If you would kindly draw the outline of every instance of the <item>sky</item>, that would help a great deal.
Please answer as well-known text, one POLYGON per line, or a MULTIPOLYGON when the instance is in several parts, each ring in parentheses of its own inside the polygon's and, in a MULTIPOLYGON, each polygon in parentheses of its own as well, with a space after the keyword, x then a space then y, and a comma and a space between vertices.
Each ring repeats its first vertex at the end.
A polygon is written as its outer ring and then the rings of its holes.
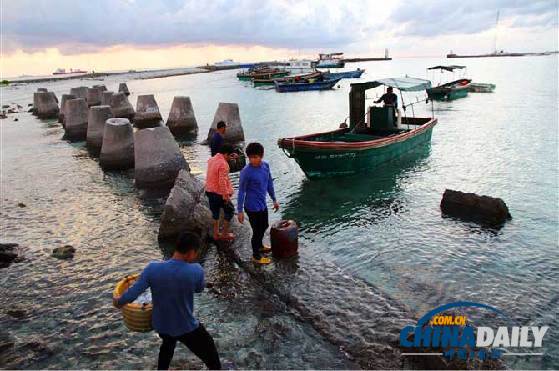
POLYGON ((58 68, 76 68, 99 71, 195 66, 230 58, 242 62, 264 61, 314 57, 320 52, 344 51, 347 57, 382 56, 387 47, 392 57, 443 56, 451 50, 458 53, 481 53, 493 51, 496 37, 498 49, 508 51, 545 51, 558 49, 558 0, 353 0, 349 1, 319 0, 76 0, 0 0, 1 20, 1 73, 3 77, 49 74, 58 68), (499 15, 498 27, 496 21, 497 11, 499 15))

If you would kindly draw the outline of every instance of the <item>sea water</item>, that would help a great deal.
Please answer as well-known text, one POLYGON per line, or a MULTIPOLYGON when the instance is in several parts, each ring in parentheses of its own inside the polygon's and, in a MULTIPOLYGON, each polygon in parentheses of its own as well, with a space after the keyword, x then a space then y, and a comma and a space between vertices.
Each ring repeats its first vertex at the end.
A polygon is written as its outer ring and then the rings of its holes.
MULTIPOLYGON (((432 308, 455 300, 471 300, 494 306, 512 316, 519 325, 551 326, 543 341, 544 356, 528 358, 506 358, 511 368, 559 368, 559 341, 557 311, 559 296, 557 56, 460 60, 474 81, 497 84, 493 94, 476 94, 451 102, 435 102, 432 108, 439 121, 433 132, 431 145, 411 152, 402 159, 358 176, 309 182, 297 165, 275 145, 278 138, 336 129, 348 116, 349 80, 343 80, 333 91, 281 94, 237 81, 234 70, 150 80, 127 80, 133 105, 140 94, 154 94, 165 119, 175 95, 190 96, 200 129, 197 141, 179 143, 191 169, 203 177, 210 150, 202 144, 219 102, 238 102, 247 141, 263 142, 282 209, 271 220, 292 218, 300 224, 300 244, 318 258, 337 264, 343 272, 378 288, 410 308, 419 317, 432 308), (446 188, 504 198, 513 217, 501 229, 491 229, 441 216, 439 202, 446 188)), ((19 121, 2 120, 2 240, 19 243, 27 260, 0 271, 0 325, 16 343, 17 354, 7 358, 8 366, 42 368, 153 367, 159 339, 152 335, 127 333, 109 301, 114 284, 125 275, 139 271, 148 261, 162 257, 155 238, 164 197, 148 197, 134 189, 131 173, 104 173, 81 144, 62 141, 63 130, 54 121, 42 122, 27 114, 19 114, 19 121), (50 249, 68 243, 78 248, 75 259, 60 262, 49 257, 50 249), (24 319, 15 319, 7 313, 15 306, 27 310, 24 319), (29 350, 34 343, 42 344, 45 351, 29 350)), ((224 358, 239 367, 320 368, 353 367, 344 354, 309 327, 289 314, 290 310, 211 250, 204 267, 213 278, 229 275, 223 287, 199 295, 196 312, 214 335, 224 358)), ((444 59, 410 58, 389 61, 348 64, 346 69, 365 68, 361 81, 400 76, 426 77, 426 67, 450 62, 444 59)), ((74 86, 104 83, 113 91, 126 76, 107 78, 103 81, 76 80, 2 88, 3 104, 15 102, 27 107, 37 87, 46 87, 60 95, 74 86)), ((406 110, 407 115, 431 115, 431 105, 420 102, 406 110)), ((185 351, 177 353, 179 365, 196 367, 195 359, 185 351)), ((382 88, 367 92, 368 104, 382 94, 382 88)), ((404 94, 406 102, 421 101, 422 93, 404 94)), ((343 302, 343 298, 334 298, 332 305, 343 302)), ((428 76, 437 82, 445 77, 428 76)), ((349 314, 359 316, 358 307, 349 314)))

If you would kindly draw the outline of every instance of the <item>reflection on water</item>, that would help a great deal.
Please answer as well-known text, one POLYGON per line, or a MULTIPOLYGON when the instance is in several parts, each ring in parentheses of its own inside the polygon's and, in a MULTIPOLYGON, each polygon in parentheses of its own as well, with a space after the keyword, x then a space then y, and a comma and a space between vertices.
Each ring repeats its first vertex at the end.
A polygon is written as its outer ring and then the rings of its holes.
POLYGON ((425 145, 412 150, 399 159, 384 164, 374 171, 348 177, 339 177, 328 179, 320 179, 302 182, 298 190, 288 196, 283 213, 284 218, 297 220, 302 232, 308 231, 314 233, 349 228, 353 226, 364 227, 405 209, 405 202, 399 196, 399 184, 411 172, 421 171, 424 161, 430 153, 430 145, 425 145))

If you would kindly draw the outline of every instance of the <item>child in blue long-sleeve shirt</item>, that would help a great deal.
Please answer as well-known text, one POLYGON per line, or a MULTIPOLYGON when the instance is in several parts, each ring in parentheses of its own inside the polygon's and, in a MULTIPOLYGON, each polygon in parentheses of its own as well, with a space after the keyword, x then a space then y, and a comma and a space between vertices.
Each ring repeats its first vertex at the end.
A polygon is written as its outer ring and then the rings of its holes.
POLYGON ((273 182, 268 164, 262 160, 264 153, 264 147, 259 143, 250 143, 246 148, 246 154, 249 159, 249 164, 240 172, 240 176, 237 209, 239 222, 243 223, 244 219, 244 210, 247 214, 252 230, 252 234, 251 243, 253 251, 253 261, 258 264, 268 264, 271 262, 270 258, 262 256, 262 253, 267 253, 272 250, 268 247, 263 245, 262 241, 265 233, 269 225, 268 220, 268 212, 266 198, 268 193, 273 201, 273 207, 276 211, 280 208, 276 199, 273 182))

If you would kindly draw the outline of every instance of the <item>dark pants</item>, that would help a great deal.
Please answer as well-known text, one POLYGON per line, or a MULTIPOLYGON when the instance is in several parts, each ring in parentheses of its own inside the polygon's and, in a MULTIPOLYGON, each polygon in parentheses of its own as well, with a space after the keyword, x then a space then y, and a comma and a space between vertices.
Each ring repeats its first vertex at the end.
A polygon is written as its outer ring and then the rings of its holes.
POLYGON ((199 358, 201 359, 210 370, 216 370, 221 369, 220 359, 212 337, 206 330, 202 324, 200 323, 199 327, 193 331, 177 337, 173 337, 169 335, 159 334, 160 337, 163 341, 160 348, 158 363, 158 370, 167 370, 173 357, 177 340, 181 342, 199 358))
POLYGON ((228 221, 232 219, 235 210, 233 205, 230 201, 226 203, 221 195, 216 193, 210 192, 206 192, 209 202, 210 209, 212 213, 213 220, 219 220, 220 210, 223 209, 224 211, 224 219, 228 221))
POLYGON ((268 211, 266 208, 265 210, 256 212, 245 210, 249 220, 252 230, 252 234, 251 243, 253 251, 253 257, 256 259, 260 259, 261 255, 260 251, 263 246, 262 240, 267 229, 269 225, 268 222, 268 211))

